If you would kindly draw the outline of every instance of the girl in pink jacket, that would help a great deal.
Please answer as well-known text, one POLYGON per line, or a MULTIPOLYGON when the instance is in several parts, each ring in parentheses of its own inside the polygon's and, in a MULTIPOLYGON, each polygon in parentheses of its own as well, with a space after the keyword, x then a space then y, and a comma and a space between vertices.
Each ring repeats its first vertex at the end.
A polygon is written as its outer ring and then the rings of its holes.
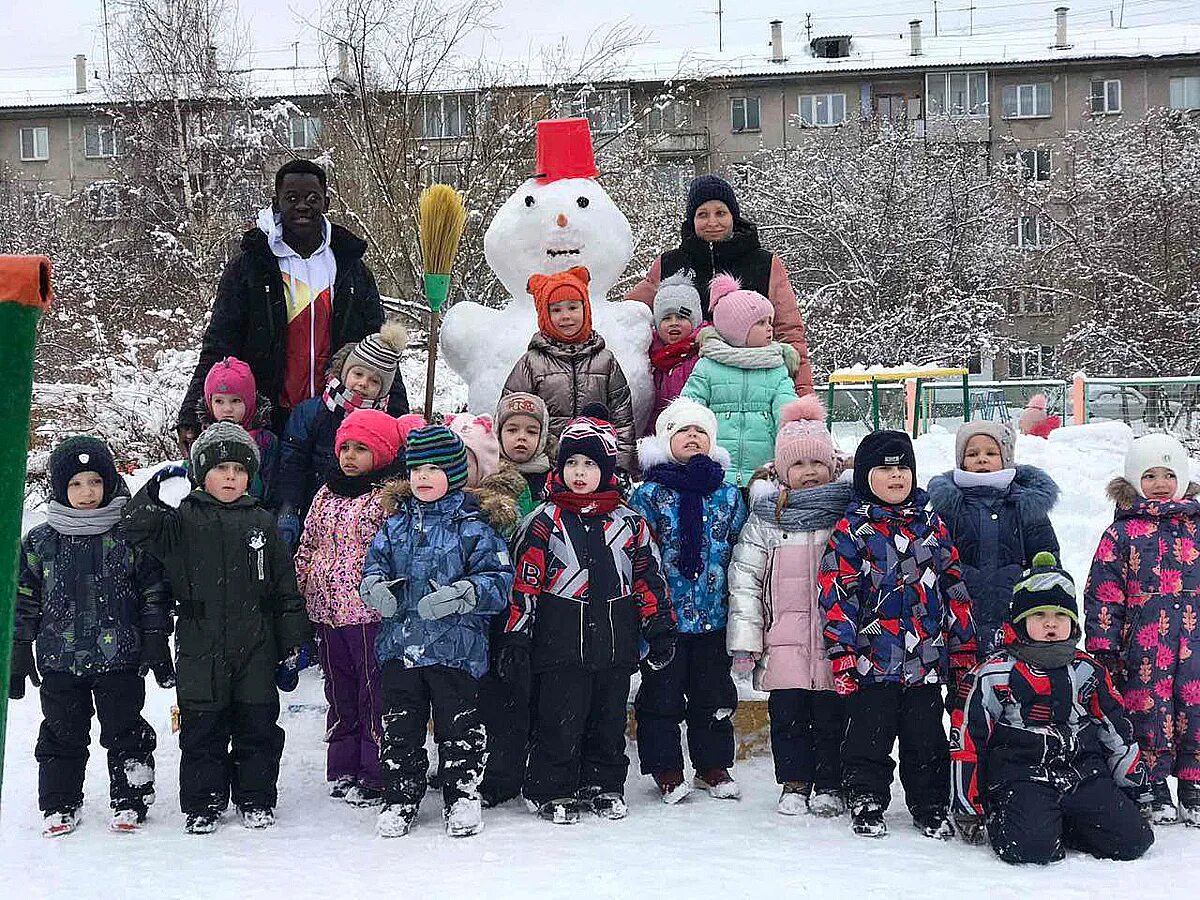
POLYGON ((383 411, 362 409, 347 415, 335 435, 338 467, 318 491, 308 512, 295 560, 298 585, 307 602, 307 612, 317 631, 328 708, 327 719, 327 775, 331 795, 357 806, 374 806, 382 803, 379 755, 381 728, 380 672, 374 647, 381 614, 361 601, 359 590, 366 553, 389 512, 380 500, 383 486, 403 473, 401 424, 383 411))
POLYGON ((818 568, 834 525, 842 518, 853 497, 850 483, 834 480, 840 465, 820 400, 811 394, 783 407, 783 423, 776 438, 774 460, 758 471, 750 485, 751 512, 734 551, 728 575, 730 590, 727 648, 734 658, 734 671, 754 673, 754 688, 769 692, 768 708, 776 779, 783 786, 777 809, 780 814, 797 815, 806 811, 825 818, 843 813, 840 743, 846 725, 842 699, 837 695, 822 636, 823 618, 819 603, 818 568))

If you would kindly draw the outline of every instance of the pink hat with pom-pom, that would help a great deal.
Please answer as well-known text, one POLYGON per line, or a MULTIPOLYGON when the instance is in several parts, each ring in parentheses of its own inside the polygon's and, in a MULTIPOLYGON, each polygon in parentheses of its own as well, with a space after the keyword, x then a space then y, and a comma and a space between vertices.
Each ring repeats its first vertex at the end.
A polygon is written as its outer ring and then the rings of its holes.
POLYGON ((1018 420, 1018 427, 1023 434, 1030 434, 1036 428, 1047 420, 1047 397, 1043 394, 1037 393, 1030 398, 1026 407, 1022 412, 1018 420))
POLYGON ((495 431, 492 417, 486 414, 477 416, 466 413, 445 418, 445 425, 462 440, 470 457, 475 461, 475 477, 469 486, 474 487, 498 470, 500 451, 498 439, 495 431))
POLYGON ((407 446, 409 434, 413 431, 426 427, 427 423, 423 415, 414 413, 409 413, 398 417, 397 421, 401 447, 407 446))
POLYGON ((740 283, 732 276, 722 273, 713 278, 709 287, 710 310, 713 324, 721 336, 732 346, 744 347, 748 333, 755 323, 774 314, 774 308, 770 300, 755 291, 741 289, 740 283))
POLYGON ((832 474, 836 474, 836 453, 832 437, 826 426, 826 414, 823 404, 815 395, 807 395, 798 400, 787 403, 781 410, 782 423, 775 441, 775 468, 780 478, 785 479, 791 466, 805 458, 826 464, 832 474))

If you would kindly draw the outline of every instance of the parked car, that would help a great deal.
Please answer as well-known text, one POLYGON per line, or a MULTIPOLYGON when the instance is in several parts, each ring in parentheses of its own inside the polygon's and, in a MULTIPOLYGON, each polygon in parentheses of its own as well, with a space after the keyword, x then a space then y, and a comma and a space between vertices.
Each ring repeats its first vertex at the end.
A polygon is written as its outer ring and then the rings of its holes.
POLYGON ((1171 425, 1183 408, 1178 401, 1148 397, 1136 388, 1128 385, 1097 383, 1087 383, 1086 388, 1088 421, 1101 420, 1122 421, 1132 426, 1165 427, 1171 425))

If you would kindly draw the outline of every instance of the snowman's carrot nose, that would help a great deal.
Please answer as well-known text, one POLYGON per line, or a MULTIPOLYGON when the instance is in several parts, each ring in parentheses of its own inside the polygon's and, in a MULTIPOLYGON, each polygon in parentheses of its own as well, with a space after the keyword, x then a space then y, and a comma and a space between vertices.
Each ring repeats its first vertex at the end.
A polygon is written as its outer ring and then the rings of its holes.
POLYGON ((560 227, 567 227, 568 223, 568 219, 566 215, 562 213, 559 213, 556 218, 556 224, 560 227))

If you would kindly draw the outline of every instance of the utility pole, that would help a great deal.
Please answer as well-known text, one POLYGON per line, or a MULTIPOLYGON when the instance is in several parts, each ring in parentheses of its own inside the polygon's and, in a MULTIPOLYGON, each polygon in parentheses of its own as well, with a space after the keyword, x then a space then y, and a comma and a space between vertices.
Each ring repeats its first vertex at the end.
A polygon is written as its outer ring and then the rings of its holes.
POLYGON ((805 22, 806 40, 810 47, 811 46, 812 36, 812 16, 811 12, 805 13, 806 23, 805 22))
POLYGON ((106 77, 110 82, 112 77, 111 68, 111 52, 109 34, 109 20, 108 15, 107 0, 102 0, 102 14, 103 30, 105 45, 106 69, 106 77))
POLYGON ((938 0, 933 0, 933 13, 934 37, 938 36, 938 0))
POLYGON ((718 0, 718 5, 716 13, 718 28, 718 51, 723 53, 723 0, 718 0))
POLYGON ((974 2, 971 2, 968 8, 969 14, 969 35, 973 37, 973 20, 975 8, 976 8, 974 2))

